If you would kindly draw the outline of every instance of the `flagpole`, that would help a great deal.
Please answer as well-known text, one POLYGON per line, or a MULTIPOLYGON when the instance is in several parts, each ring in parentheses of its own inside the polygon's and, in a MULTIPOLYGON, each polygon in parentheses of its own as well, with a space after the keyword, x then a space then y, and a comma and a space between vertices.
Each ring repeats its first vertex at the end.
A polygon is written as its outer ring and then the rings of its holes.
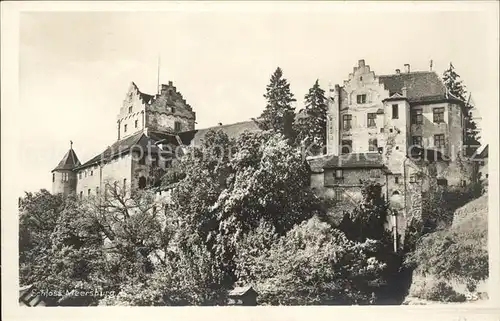
POLYGON ((159 77, 160 79, 160 55, 158 55, 157 68, 157 95, 159 94, 159 90, 160 82, 159 77))

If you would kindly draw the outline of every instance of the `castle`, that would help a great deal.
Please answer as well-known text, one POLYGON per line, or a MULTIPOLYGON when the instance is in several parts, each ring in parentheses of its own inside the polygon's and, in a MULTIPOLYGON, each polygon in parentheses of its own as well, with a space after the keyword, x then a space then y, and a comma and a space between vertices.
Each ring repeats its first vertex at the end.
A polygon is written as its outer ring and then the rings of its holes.
MULTIPOLYGON (((408 64, 403 71, 397 69, 392 75, 377 75, 361 59, 341 87, 337 85, 328 91, 327 154, 307 159, 311 168, 311 186, 317 193, 344 202, 356 204, 363 180, 370 179, 380 182, 384 187, 384 196, 388 199, 395 194, 405 197, 404 212, 411 211, 414 206, 418 207, 424 179, 418 173, 429 171, 422 162, 433 162, 432 172, 425 174, 443 185, 464 186, 474 180, 473 167, 460 162, 464 137, 465 103, 449 93, 438 75, 432 71, 411 71, 408 64), (420 193, 413 191, 419 185, 420 193)), ((198 145, 208 129, 195 130, 196 114, 171 81, 155 95, 143 94, 135 84, 131 84, 117 118, 117 140, 100 154, 81 164, 72 146, 56 168, 52 170, 53 193, 76 193, 81 197, 100 194, 107 182, 118 184, 126 190, 146 188, 151 182, 150 169, 156 167, 169 168, 172 164, 158 156, 186 145, 198 145)), ((220 125, 214 128, 223 130, 232 138, 247 130, 258 131, 258 126, 253 120, 229 125, 220 125)))
MULTIPOLYGON (((167 169, 172 166, 175 154, 180 147, 187 145, 198 145, 210 128, 195 130, 196 114, 171 81, 167 84, 162 84, 159 93, 155 95, 143 94, 133 82, 131 84, 117 116, 117 139, 101 153, 81 164, 72 146, 60 162, 52 171, 52 190, 54 194, 61 193, 65 195, 75 193, 81 198, 92 195, 100 195, 111 184, 117 185, 125 191, 147 188, 152 182, 151 168, 159 167, 167 169)), ((229 136, 234 137, 247 130, 252 131, 258 130, 257 124, 253 120, 229 125, 220 125, 216 127, 225 131, 229 136)))

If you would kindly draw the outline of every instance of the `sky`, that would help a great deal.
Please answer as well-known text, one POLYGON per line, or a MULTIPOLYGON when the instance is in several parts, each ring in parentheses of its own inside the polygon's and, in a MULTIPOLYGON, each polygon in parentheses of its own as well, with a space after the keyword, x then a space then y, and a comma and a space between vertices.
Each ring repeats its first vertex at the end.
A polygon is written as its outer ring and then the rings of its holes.
POLYGON ((170 79, 196 112, 198 128, 243 121, 260 115, 265 105, 263 95, 270 77, 277 66, 281 67, 297 100, 297 109, 303 108, 303 98, 317 78, 325 91, 330 84, 341 84, 361 58, 377 74, 390 74, 408 62, 413 70, 429 70, 429 61, 433 59, 433 69, 441 75, 451 61, 472 95, 482 117, 491 117, 489 110, 498 108, 498 54, 497 11, 487 7, 473 11, 379 10, 330 10, 311 4, 311 10, 283 10, 270 6, 265 10, 236 10, 141 12, 33 12, 21 14, 19 29, 19 105, 12 120, 18 124, 12 136, 18 139, 17 162, 24 178, 14 188, 20 192, 51 188, 51 172, 68 150, 70 139, 82 163, 99 153, 117 139, 116 117, 130 83, 134 81, 143 92, 156 93, 158 56, 160 60, 160 83, 167 83, 170 79))

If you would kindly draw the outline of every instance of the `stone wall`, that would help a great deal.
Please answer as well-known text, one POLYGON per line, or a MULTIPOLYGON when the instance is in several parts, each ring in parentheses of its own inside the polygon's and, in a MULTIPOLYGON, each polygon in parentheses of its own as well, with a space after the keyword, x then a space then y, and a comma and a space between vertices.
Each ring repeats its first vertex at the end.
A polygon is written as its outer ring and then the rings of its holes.
POLYGON ((180 126, 179 131, 189 131, 195 129, 195 114, 182 95, 170 81, 168 85, 162 85, 161 92, 146 108, 146 126, 152 130, 163 131, 174 131, 176 122, 178 122, 180 126))

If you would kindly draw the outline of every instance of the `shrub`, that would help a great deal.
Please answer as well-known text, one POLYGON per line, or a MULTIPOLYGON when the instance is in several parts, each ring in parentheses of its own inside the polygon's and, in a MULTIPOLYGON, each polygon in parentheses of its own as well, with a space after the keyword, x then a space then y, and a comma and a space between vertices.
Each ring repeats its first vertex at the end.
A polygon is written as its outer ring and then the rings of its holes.
POLYGON ((430 287, 428 291, 424 294, 423 299, 434 301, 451 302, 464 302, 466 299, 465 295, 457 292, 449 285, 445 281, 440 281, 430 287))
POLYGON ((376 245, 376 241, 370 240, 360 243, 348 240, 342 232, 314 217, 294 228, 276 241, 277 236, 273 229, 268 225, 261 224, 255 233, 250 233, 238 246, 236 262, 238 281, 242 284, 252 284, 259 294, 258 298, 259 304, 300 305, 331 304, 362 304, 373 303, 375 299, 374 293, 381 280, 380 276, 386 265, 368 254, 376 245))

